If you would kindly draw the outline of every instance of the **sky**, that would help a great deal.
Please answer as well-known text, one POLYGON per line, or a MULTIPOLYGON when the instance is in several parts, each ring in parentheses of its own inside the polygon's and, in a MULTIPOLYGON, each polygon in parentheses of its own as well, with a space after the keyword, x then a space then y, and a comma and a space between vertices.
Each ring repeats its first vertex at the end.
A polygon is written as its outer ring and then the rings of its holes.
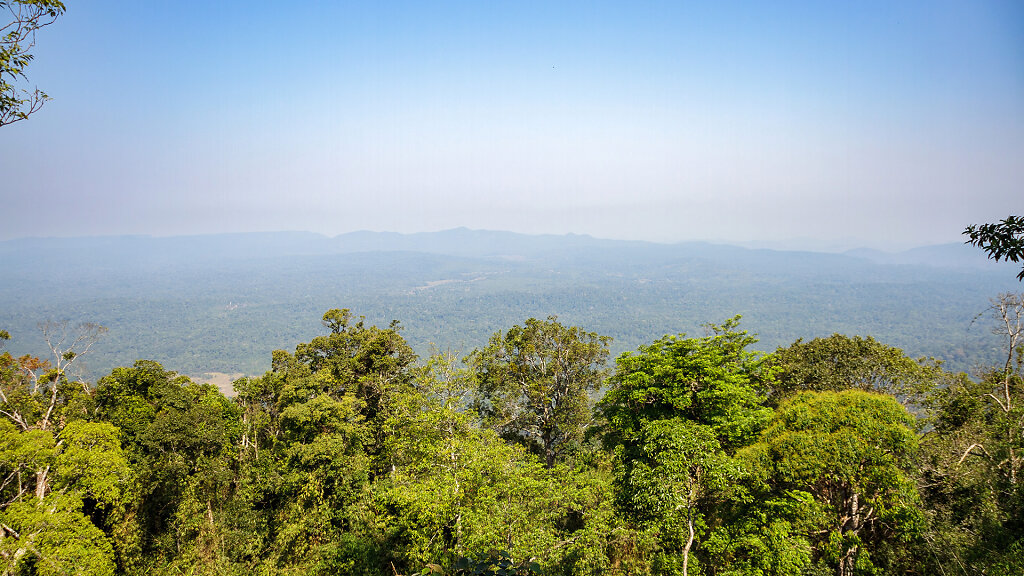
POLYGON ((702 2, 505 1, 421 2, 66 0, 67 13, 38 34, 28 80, 53 98, 28 120, 0 128, 0 240, 30 236, 165 235, 298 230, 334 235, 357 230, 419 232, 461 227, 669 242, 699 240, 825 249, 867 246, 891 250, 961 240, 964 227, 1024 212, 1024 4, 1018 1, 702 2))

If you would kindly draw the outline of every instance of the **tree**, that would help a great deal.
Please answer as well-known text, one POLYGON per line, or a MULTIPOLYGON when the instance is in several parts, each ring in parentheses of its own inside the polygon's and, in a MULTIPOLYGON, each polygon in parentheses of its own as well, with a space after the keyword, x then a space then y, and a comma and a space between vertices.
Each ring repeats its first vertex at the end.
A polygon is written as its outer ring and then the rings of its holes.
MULTIPOLYGON (((965 243, 981 248, 987 253, 989 257, 997 262, 1001 260, 1019 262, 1024 258, 1024 217, 1011 215, 1000 222, 969 226, 962 232, 970 238, 965 243)), ((1017 275, 1018 281, 1024 281, 1024 267, 1017 275)))
MULTIPOLYGON (((55 413, 61 406, 62 394, 66 396, 75 385, 69 382, 73 366, 86 355, 107 329, 96 324, 86 323, 71 326, 66 322, 50 322, 40 323, 44 338, 53 355, 53 363, 26 355, 16 359, 6 352, 0 357, 0 415, 5 416, 24 430, 31 428, 51 430, 55 413)), ((79 378, 76 385, 84 394, 89 392, 89 386, 79 378)), ((0 344, 9 338, 9 333, 3 330, 0 334, 0 344)))
POLYGON ((624 460, 618 486, 620 499, 636 517, 661 523, 662 540, 682 542, 682 575, 690 574, 691 554, 699 529, 705 522, 702 506, 715 491, 722 489, 737 472, 721 449, 712 427, 679 418, 655 420, 644 424, 637 449, 623 451, 624 460))
POLYGON ((752 442, 771 416, 771 410, 762 406, 761 386, 763 358, 744 349, 757 340, 737 328, 740 317, 734 317, 720 326, 709 325, 712 335, 700 338, 667 336, 639 349, 639 353, 626 353, 619 357, 611 388, 597 407, 604 419, 604 443, 616 453, 615 485, 619 506, 629 518, 657 534, 660 550, 658 573, 674 572, 675 557, 681 556, 681 573, 688 574, 694 551, 714 512, 716 497, 738 474, 731 458, 736 450, 752 442))
POLYGON ((196 549, 204 549, 214 560, 227 554, 225 540, 220 531, 227 522, 223 509, 231 503, 227 494, 237 492, 240 483, 231 466, 234 445, 241 433, 240 409, 211 385, 194 383, 186 377, 166 370, 157 362, 140 360, 131 367, 118 367, 98 382, 95 394, 96 417, 116 426, 133 470, 133 499, 127 521, 120 527, 130 545, 129 555, 122 552, 121 572, 147 574, 162 563, 188 562, 196 549))
POLYGON ((383 555, 373 529, 377 519, 367 510, 367 492, 375 479, 393 472, 401 455, 392 450, 395 417, 403 411, 413 388, 415 355, 400 333, 397 321, 384 328, 366 325, 363 318, 355 319, 348 309, 331 309, 321 317, 327 333, 296 346, 294 355, 282 350, 273 351, 271 371, 261 377, 237 382, 243 416, 240 440, 249 485, 253 486, 254 523, 265 526, 261 533, 252 536, 251 569, 258 564, 273 574, 282 566, 297 573, 378 573, 386 567, 378 562, 383 555))
POLYGON ((2 574, 114 574, 114 549, 106 531, 123 506, 130 474, 118 437, 118 430, 109 424, 87 422, 93 390, 83 382, 69 382, 67 375, 74 362, 85 354, 103 329, 89 324, 70 329, 66 324, 45 324, 44 335, 54 355, 54 365, 27 355, 16 359, 6 352, 0 353, 0 567, 2 574))
POLYGON ((580 468, 571 469, 558 462, 551 470, 520 445, 506 443, 492 430, 482 429, 474 411, 465 408, 474 384, 472 371, 460 368, 453 353, 434 354, 416 375, 416 392, 405 396, 402 410, 394 414, 388 428, 394 430, 389 449, 396 454, 394 469, 375 483, 373 504, 383 530, 386 551, 400 571, 432 562, 451 567, 451 574, 518 574, 510 562, 502 562, 504 570, 487 571, 490 561, 474 562, 477 553, 491 549, 506 550, 517 558, 535 558, 535 565, 561 565, 561 574, 597 574, 607 567, 607 524, 611 516, 608 483, 580 468), (474 564, 483 572, 467 571, 474 564))
POLYGON ((784 401, 758 443, 745 450, 742 456, 764 481, 761 500, 788 496, 793 504, 806 508, 805 514, 817 517, 816 527, 804 536, 815 545, 819 559, 831 563, 837 576, 852 576, 858 566, 870 566, 870 560, 864 552, 888 540, 910 537, 920 529, 922 522, 917 491, 908 473, 913 466, 918 444, 912 428, 913 418, 893 397, 857 390, 836 392, 802 392, 784 401))
POLYGON ((24 71, 34 57, 29 51, 35 46, 37 30, 51 24, 65 12, 65 5, 59 0, 0 0, 0 10, 10 13, 11 22, 0 28, 0 98, 0 126, 26 119, 31 114, 39 110, 50 97, 37 88, 31 91, 16 88, 15 82, 28 79, 24 71))
MULTIPOLYGON (((330 333, 297 346, 294 359, 302 368, 295 374, 307 374, 313 377, 302 385, 303 392, 310 386, 335 397, 347 394, 352 395, 362 403, 361 412, 368 421, 386 417, 390 406, 388 400, 394 394, 409 387, 411 379, 410 369, 416 360, 416 355, 401 335, 399 323, 395 320, 386 328, 365 325, 364 317, 355 322, 349 309, 331 309, 323 315, 322 322, 330 333)), ((278 364, 287 364, 286 357, 279 354, 278 364)))
POLYGON ((771 402, 776 405, 785 396, 801 391, 835 391, 855 389, 885 393, 895 396, 902 401, 915 400, 928 390, 941 373, 938 363, 930 359, 914 360, 904 355, 902 350, 882 344, 870 337, 834 335, 824 338, 816 338, 808 342, 798 340, 788 347, 778 349, 771 358, 776 371, 771 402))
POLYGON ((930 428, 922 439, 923 455, 921 459, 922 493, 934 519, 927 534, 928 552, 923 558, 966 567, 963 572, 970 574, 1000 573, 994 566, 1009 563, 1016 567, 1004 573, 1020 573, 1024 566, 1024 453, 1024 294, 1003 294, 993 300, 994 331, 1004 339, 1005 362, 981 373, 978 382, 961 375, 945 386, 938 388, 927 398, 930 428))
POLYGON ((753 441, 771 416, 771 410, 763 406, 765 382, 770 376, 765 370, 765 359, 745 349, 757 340, 745 331, 738 330, 739 319, 738 315, 719 326, 708 325, 714 335, 698 338, 686 338, 684 334, 677 336, 666 336, 647 346, 641 346, 637 354, 628 352, 618 358, 616 371, 611 380, 611 387, 597 407, 605 419, 605 441, 612 446, 637 442, 646 422, 662 419, 684 418, 712 428, 722 449, 730 454, 753 441))
MULTIPOLYGON (((40 324, 45 340, 53 355, 54 364, 26 355, 16 359, 7 352, 0 355, 0 416, 5 417, 24 431, 37 430, 52 435, 58 435, 65 422, 82 414, 66 415, 61 412, 75 406, 77 397, 90 395, 91 391, 87 383, 80 379, 73 384, 68 378, 75 363, 86 355, 107 329, 93 323, 83 323, 70 328, 67 322, 50 322, 40 324)), ((50 492, 49 466, 42 466, 37 470, 36 489, 41 496, 50 492)))
POLYGON ((500 331, 493 335, 487 347, 474 351, 469 360, 476 373, 480 395, 479 408, 493 428, 507 438, 517 438, 538 449, 549 468, 580 444, 591 417, 590 394, 598 390, 603 381, 604 373, 602 369, 608 355, 609 338, 575 327, 567 327, 558 322, 556 316, 549 316, 544 322, 530 317, 523 326, 516 325, 504 333, 500 331))

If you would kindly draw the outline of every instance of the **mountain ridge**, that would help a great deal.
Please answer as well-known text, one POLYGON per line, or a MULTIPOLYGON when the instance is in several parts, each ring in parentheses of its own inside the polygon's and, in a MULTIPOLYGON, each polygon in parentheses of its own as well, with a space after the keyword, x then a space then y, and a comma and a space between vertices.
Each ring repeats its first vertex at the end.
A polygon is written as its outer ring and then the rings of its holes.
POLYGON ((199 262, 229 258, 260 258, 286 256, 340 254, 344 253, 404 251, 475 257, 534 257, 578 254, 589 250, 640 251, 666 256, 670 254, 717 256, 745 253, 763 254, 767 253, 799 255, 811 259, 823 254, 866 260, 877 264, 918 265, 959 269, 998 269, 1000 265, 987 259, 983 252, 960 243, 928 245, 892 252, 868 248, 858 248, 837 252, 753 247, 745 245, 704 241, 690 241, 670 243, 635 240, 603 239, 584 234, 532 234, 461 227, 431 232, 404 233, 361 230, 331 236, 305 231, 245 232, 173 236, 121 235, 78 237, 30 237, 0 241, 0 256, 27 259, 60 255, 64 260, 73 262, 101 250, 107 259, 154 260, 161 262, 171 259, 192 258, 199 262))

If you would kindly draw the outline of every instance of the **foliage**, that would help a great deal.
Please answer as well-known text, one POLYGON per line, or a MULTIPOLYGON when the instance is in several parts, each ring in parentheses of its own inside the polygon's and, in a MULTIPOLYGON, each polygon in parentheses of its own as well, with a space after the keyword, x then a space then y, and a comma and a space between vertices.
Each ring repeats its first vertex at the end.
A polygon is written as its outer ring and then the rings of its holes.
MULTIPOLYGON (((497 434, 488 405, 516 397, 516 386, 500 387, 501 378, 517 374, 540 390, 561 376, 538 368, 566 341, 567 358, 586 359, 577 344, 603 358, 605 339, 547 319, 499 333, 491 340, 489 364, 480 349, 466 362, 449 350, 418 363, 395 322, 381 329, 336 308, 323 315, 325 333, 295 347, 295 352, 275 351, 264 376, 237 380, 233 399, 147 360, 115 369, 92 386, 69 375, 101 331, 94 325, 47 324, 52 359, 0 355, 0 574, 203 574, 214 575, 547 574, 554 576, 673 574, 718 576, 939 574, 1015 575, 1022 568, 1024 495, 1021 490, 1024 308, 1018 295, 1004 294, 993 302, 994 319, 1005 344, 1003 361, 973 378, 910 359, 873 339, 835 336, 795 344, 768 357, 747 350, 755 341, 732 319, 696 338, 666 336, 619 357, 607 392, 591 419, 575 404, 565 410, 592 434, 575 436, 553 462, 510 429, 497 434), (912 390, 920 421, 900 405, 912 390)), ((599 363, 576 363, 589 378, 602 375, 599 363)))
POLYGON ((545 322, 530 317, 523 326, 517 325, 504 332, 494 334, 486 348, 474 351, 470 358, 476 374, 480 396, 477 406, 490 425, 504 437, 521 440, 542 455, 548 468, 579 448, 591 416, 591 395, 601 387, 604 375, 601 368, 608 355, 608 338, 574 327, 562 326, 555 316, 549 316, 545 322))
POLYGON ((899 349, 881 344, 871 337, 849 336, 834 334, 826 338, 816 338, 808 342, 798 340, 790 346, 776 351, 772 361, 776 369, 771 401, 776 404, 783 398, 800 391, 837 391, 853 389, 890 394, 905 401, 920 400, 939 378, 941 370, 937 362, 931 359, 910 359, 899 349))
POLYGON ((67 380, 67 370, 87 350, 96 331, 88 328, 78 332, 71 345, 81 345, 78 350, 65 345, 65 339, 48 340, 55 355, 54 365, 29 356, 15 358, 6 352, 0 355, 0 523, 0 562, 4 574, 113 574, 115 565, 111 526, 121 515, 129 493, 130 471, 119 441, 117 429, 109 424, 86 422, 91 398, 90 388, 67 380))
POLYGON ((118 368, 99 381, 95 394, 96 417, 117 427, 133 472, 133 499, 126 513, 119 550, 121 569, 129 573, 148 573, 174 560, 193 559, 201 566, 227 554, 223 537, 219 535, 221 506, 213 506, 236 479, 228 466, 240 431, 238 409, 212 386, 196 384, 152 361, 137 361, 134 366, 118 368))
POLYGON ((397 415, 390 427, 395 431, 388 451, 394 454, 394 469, 375 484, 374 510, 385 527, 382 533, 390 548, 405 553, 389 560, 401 569, 411 569, 431 561, 458 568, 459 562, 477 551, 499 548, 517 556, 535 556, 537 562, 565 574, 597 574, 605 565, 604 548, 611 515, 607 476, 592 468, 571 469, 560 463, 550 470, 516 443, 508 444, 491 431, 480 427, 474 412, 462 401, 470 396, 474 384, 471 372, 456 367, 453 354, 434 355, 416 379, 418 392, 407 397, 404 412, 397 415))
POLYGON ((354 323, 349 309, 331 309, 323 315, 323 323, 330 333, 297 346, 293 362, 281 355, 277 363, 286 369, 288 382, 282 392, 282 404, 292 411, 282 414, 286 432, 310 441, 313 433, 328 424, 321 419, 333 417, 342 427, 362 418, 371 426, 364 431, 370 435, 357 441, 370 443, 370 451, 379 452, 384 441, 381 423, 388 418, 393 398, 408 390, 411 385, 411 368, 417 358, 400 334, 398 322, 394 322, 386 329, 365 325, 363 317, 354 323))
POLYGON ((1020 533, 1024 532, 1024 491, 1021 487, 1024 445, 1024 297, 1018 294, 1004 294, 993 301, 994 318, 1004 339, 1005 363, 983 371, 979 380, 974 381, 961 374, 930 396, 927 403, 930 428, 922 439, 922 455, 919 464, 923 495, 932 517, 922 556, 927 565, 958 565, 968 574, 1001 573, 1007 566, 1022 565, 1020 533))
POLYGON ((125 484, 130 478, 128 466, 117 440, 116 430, 109 425, 74 421, 65 426, 58 439, 44 430, 18 431, 9 421, 0 421, 0 471, 8 480, 0 491, 0 531, 0 561, 4 566, 4 573, 17 573, 30 565, 40 574, 113 574, 114 557, 111 539, 103 532, 110 527, 103 518, 116 518, 126 496, 125 484))
POLYGON ((638 354, 626 353, 619 357, 612 386, 598 407, 605 420, 604 444, 615 449, 617 501, 628 517, 658 532, 661 550, 659 573, 675 572, 673 555, 681 555, 679 572, 689 574, 692 549, 705 531, 716 493, 722 491, 737 474, 730 455, 754 439, 772 412, 760 405, 762 398, 758 381, 771 375, 761 373, 763 358, 744 349, 756 340, 738 329, 738 316, 719 326, 709 326, 714 335, 696 338, 666 336, 651 345, 641 347, 638 354))
POLYGON ((739 317, 735 317, 718 326, 709 326, 714 335, 687 339, 685 335, 664 337, 647 346, 641 346, 638 353, 626 353, 618 358, 616 371, 611 380, 611 387, 598 406, 607 423, 605 439, 609 446, 638 444, 647 422, 663 419, 684 418, 711 428, 723 450, 730 454, 754 439, 771 414, 771 410, 761 406, 765 384, 772 376, 763 371, 764 358, 745 349, 757 340, 743 331, 737 331, 739 317))
POLYGON ((0 28, 0 92, 0 126, 26 119, 31 114, 39 110, 50 97, 36 88, 31 92, 17 88, 14 83, 27 79, 25 70, 34 57, 29 51, 35 46, 37 30, 53 23, 66 9, 61 0, 0 0, 0 11, 9 13, 11 22, 0 28))
POLYGON ((348 309, 330 309, 322 318, 328 333, 296 346, 295 355, 279 350, 272 353, 272 369, 262 377, 237 380, 238 435, 232 439, 233 457, 226 463, 234 498, 228 501, 237 520, 222 537, 237 540, 243 552, 225 551, 226 566, 269 573, 378 573, 386 567, 387 552, 381 548, 369 496, 374 480, 394 465, 391 423, 405 410, 412 390, 414 354, 399 334, 397 322, 385 329, 355 321, 348 309))
POLYGON ((851 576, 855 571, 871 565, 869 554, 888 540, 913 538, 921 529, 923 522, 918 495, 910 473, 919 444, 912 428, 914 418, 891 397, 857 390, 836 392, 802 392, 783 402, 758 443, 745 450, 743 456, 759 479, 763 500, 781 499, 801 509, 796 516, 811 520, 813 529, 802 535, 814 549, 816 559, 831 565, 839 576, 851 576))
MULTIPOLYGON (((1024 259, 1024 217, 1011 215, 997 223, 990 223, 978 225, 970 225, 962 232, 970 238, 966 243, 982 248, 990 258, 996 261, 1004 260, 1018 262, 1024 259)), ((1024 267, 1017 275, 1017 280, 1024 281, 1024 267)))
POLYGON ((544 574, 539 564, 528 559, 515 563, 508 551, 492 549, 486 553, 477 555, 471 558, 467 557, 460 557, 452 566, 450 571, 446 572, 439 566, 435 564, 430 564, 419 574, 426 576, 433 574, 456 576, 527 576, 544 574))

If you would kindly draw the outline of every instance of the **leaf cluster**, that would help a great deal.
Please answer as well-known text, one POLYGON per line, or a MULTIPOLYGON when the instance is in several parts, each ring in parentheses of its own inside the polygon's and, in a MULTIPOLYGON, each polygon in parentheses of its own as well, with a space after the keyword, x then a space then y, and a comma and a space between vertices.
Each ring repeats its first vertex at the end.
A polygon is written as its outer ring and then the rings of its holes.
POLYGON ((33 59, 33 55, 29 52, 35 45, 35 37, 37 30, 53 23, 66 9, 64 4, 59 0, 2 0, 0 4, 0 14, 7 14, 10 22, 0 27, 0 126, 26 119, 31 114, 37 111, 49 97, 37 89, 31 92, 17 88, 14 83, 27 78, 25 70, 33 59))
MULTIPOLYGON (((998 262, 1002 260, 1017 262, 1024 260, 1024 217, 1011 215, 999 222, 968 226, 962 233, 970 238, 965 243, 982 248, 990 258, 998 262)), ((1024 281, 1024 267, 1017 275, 1017 280, 1024 281)))

